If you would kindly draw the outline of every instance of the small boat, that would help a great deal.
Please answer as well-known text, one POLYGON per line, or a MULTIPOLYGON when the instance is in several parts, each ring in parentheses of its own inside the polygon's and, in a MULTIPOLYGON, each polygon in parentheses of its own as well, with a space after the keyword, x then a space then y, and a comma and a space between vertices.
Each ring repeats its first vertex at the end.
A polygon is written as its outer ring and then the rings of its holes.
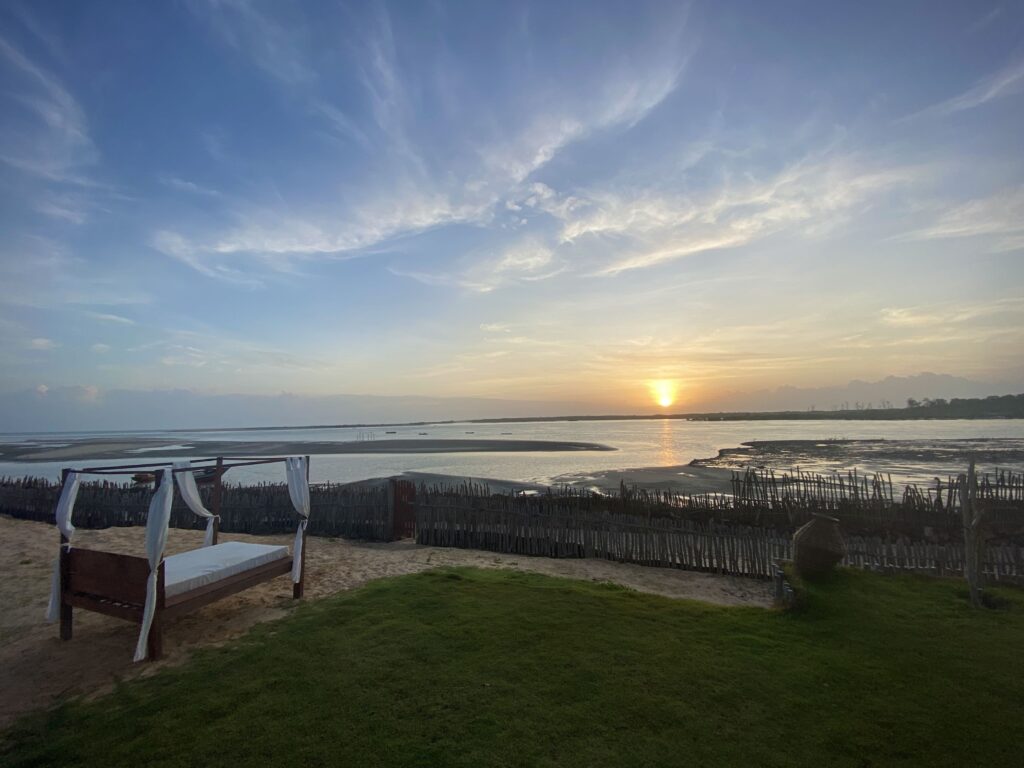
POLYGON ((398 432, 394 431, 386 431, 385 434, 395 434, 398 432))
POLYGON ((199 469, 194 472, 194 477, 197 484, 211 483, 216 480, 217 471, 215 467, 211 467, 209 468, 199 469))

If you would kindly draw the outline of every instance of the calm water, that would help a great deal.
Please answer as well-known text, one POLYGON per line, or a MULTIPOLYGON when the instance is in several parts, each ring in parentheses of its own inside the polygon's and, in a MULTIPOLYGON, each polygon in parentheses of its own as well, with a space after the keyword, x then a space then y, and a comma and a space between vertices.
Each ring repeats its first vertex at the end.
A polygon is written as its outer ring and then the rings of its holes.
MULTIPOLYGON (((311 458, 311 480, 346 482, 413 471, 547 483, 566 475, 583 475, 604 470, 687 464, 692 459, 714 457, 718 451, 752 440, 886 439, 930 449, 917 452, 904 450, 891 457, 883 452, 862 458, 861 470, 893 472, 894 478, 920 479, 964 470, 970 446, 956 441, 984 438, 1000 440, 987 446, 987 465, 1024 471, 1024 420, 900 421, 872 422, 806 421, 708 422, 658 420, 648 421, 561 422, 500 424, 456 424, 368 429, 300 429, 253 431, 125 433, 125 438, 167 438, 166 446, 193 445, 197 457, 210 455, 202 446, 202 440, 220 440, 288 442, 373 439, 429 439, 450 438, 569 440, 603 443, 618 449, 613 452, 564 452, 359 455, 322 455, 311 458), (930 450, 937 445, 945 450, 930 450)), ((62 462, 0 463, 0 475, 36 475, 57 478, 62 467, 81 465, 81 461, 62 462)), ((281 466, 234 470, 228 477, 234 482, 283 481, 281 466)), ((3 435, 0 442, 19 443, 41 440, 53 444, 88 435, 51 435, 3 435)), ((820 460, 801 456, 800 467, 811 470, 843 468, 843 462, 820 460)), ((161 461, 159 450, 138 452, 139 462, 161 461)), ((125 464, 131 460, 91 461, 93 465, 125 464)), ((101 433, 104 438, 119 437, 111 433, 101 433)))

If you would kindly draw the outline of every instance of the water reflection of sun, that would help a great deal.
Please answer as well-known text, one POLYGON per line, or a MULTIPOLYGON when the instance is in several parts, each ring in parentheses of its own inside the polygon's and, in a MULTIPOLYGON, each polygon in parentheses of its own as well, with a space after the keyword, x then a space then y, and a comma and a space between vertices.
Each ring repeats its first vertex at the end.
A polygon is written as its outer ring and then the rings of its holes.
POLYGON ((670 406, 676 401, 677 387, 676 382, 669 380, 654 380, 648 384, 654 402, 664 409, 670 406))
POLYGON ((659 462, 661 466, 672 466, 677 464, 673 434, 673 419, 663 419, 659 445, 659 462))

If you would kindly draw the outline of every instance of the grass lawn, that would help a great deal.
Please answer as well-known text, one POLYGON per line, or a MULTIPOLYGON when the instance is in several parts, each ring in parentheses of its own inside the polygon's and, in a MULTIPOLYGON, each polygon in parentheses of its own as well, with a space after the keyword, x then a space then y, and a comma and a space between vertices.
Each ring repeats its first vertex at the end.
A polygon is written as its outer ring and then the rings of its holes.
POLYGON ((591 766, 721 765, 750 766, 1024 766, 1024 591, 998 590, 1002 608, 972 612, 960 582, 842 572, 827 584, 807 587, 801 609, 791 613, 718 607, 639 594, 615 587, 504 571, 456 569, 396 578, 302 607, 290 619, 261 626, 230 647, 202 652, 188 665, 130 683, 94 703, 73 703, 19 722, 0 749, 0 764, 111 766, 487 766, 540 765, 591 766))

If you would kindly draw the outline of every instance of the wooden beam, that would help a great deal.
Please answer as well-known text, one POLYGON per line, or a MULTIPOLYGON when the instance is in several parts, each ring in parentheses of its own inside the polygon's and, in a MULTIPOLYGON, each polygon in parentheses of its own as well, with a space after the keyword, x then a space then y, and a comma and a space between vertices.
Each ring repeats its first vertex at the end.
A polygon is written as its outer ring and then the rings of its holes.
POLYGON ((93 595, 70 593, 65 598, 68 604, 94 612, 112 616, 118 618, 137 623, 141 622, 144 607, 140 605, 132 605, 116 602, 93 595))

